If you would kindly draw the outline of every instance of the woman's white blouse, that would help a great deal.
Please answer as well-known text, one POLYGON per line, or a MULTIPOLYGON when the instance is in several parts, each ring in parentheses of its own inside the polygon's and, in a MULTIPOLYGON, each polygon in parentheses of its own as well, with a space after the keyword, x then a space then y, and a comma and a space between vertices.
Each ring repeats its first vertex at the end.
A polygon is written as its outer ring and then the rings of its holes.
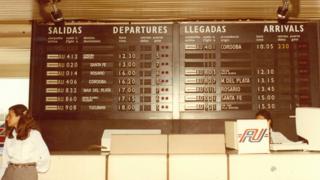
POLYGON ((0 172, 0 180, 3 175, 5 170, 10 162, 13 163, 29 163, 36 162, 36 168, 38 172, 46 172, 49 168, 50 160, 50 156, 49 151, 39 131, 35 130, 31 130, 29 136, 24 140, 17 140, 15 131, 12 132, 14 137, 10 139, 7 136, 4 143, 4 147, 2 157, 2 164, 0 172))
POLYGON ((291 141, 287 138, 280 132, 272 131, 274 130, 270 129, 271 142, 269 143, 278 144, 284 143, 288 143, 293 142, 291 141))

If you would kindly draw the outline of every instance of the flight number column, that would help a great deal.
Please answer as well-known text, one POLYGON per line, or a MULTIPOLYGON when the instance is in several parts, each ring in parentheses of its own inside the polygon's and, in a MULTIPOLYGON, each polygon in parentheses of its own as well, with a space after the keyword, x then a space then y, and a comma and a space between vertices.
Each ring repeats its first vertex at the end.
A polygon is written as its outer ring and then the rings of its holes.
POLYGON ((46 57, 45 70, 45 103, 44 110, 50 112, 59 111, 63 111, 70 112, 79 110, 78 104, 79 96, 78 98, 79 66, 79 54, 77 53, 78 43, 78 37, 48 37, 48 45, 46 57), (66 53, 63 47, 65 43, 70 45, 68 46, 72 46, 71 50, 66 53))
POLYGON ((216 68, 217 64, 216 59, 216 54, 215 35, 206 35, 200 36, 186 35, 183 40, 184 46, 182 50, 184 59, 181 62, 182 72, 185 79, 181 81, 181 85, 183 92, 184 96, 182 96, 183 105, 181 110, 185 112, 213 112, 217 110, 217 106, 216 83, 216 68))

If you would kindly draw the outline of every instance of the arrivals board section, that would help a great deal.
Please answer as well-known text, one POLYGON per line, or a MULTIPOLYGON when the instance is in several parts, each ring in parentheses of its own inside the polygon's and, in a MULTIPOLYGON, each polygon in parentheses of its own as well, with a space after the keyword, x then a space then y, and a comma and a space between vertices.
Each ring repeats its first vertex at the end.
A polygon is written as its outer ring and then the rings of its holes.
POLYGON ((34 22, 33 27, 31 68, 30 103, 35 117, 42 119, 219 119, 250 118, 257 110, 266 109, 276 113, 292 114, 296 106, 319 106, 319 67, 317 33, 317 22, 297 22, 285 24, 280 24, 273 22, 195 22, 131 23, 109 23, 68 22, 62 26, 34 22))
POLYGON ((317 50, 317 25, 310 23, 291 23, 287 24, 267 23, 197 23, 180 23, 180 68, 181 78, 180 82, 181 102, 180 111, 183 118, 191 118, 197 111, 202 118, 211 117, 237 118, 250 117, 249 111, 256 112, 261 109, 266 109, 270 111, 290 114, 298 106, 318 106, 319 97, 316 92, 319 87, 318 72, 317 68, 319 64, 317 50))

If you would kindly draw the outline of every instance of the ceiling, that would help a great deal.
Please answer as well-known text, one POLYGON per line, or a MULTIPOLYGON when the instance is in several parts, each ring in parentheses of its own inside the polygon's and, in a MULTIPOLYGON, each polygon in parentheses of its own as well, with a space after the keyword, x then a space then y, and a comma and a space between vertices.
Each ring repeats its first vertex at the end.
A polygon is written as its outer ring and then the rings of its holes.
MULTIPOLYGON (((62 10, 65 19, 78 19, 101 20, 122 20, 126 21, 145 20, 200 20, 207 19, 214 20, 237 19, 276 19, 276 9, 282 5, 282 0, 62 0, 58 4, 58 8, 62 10)), ((42 4, 40 9, 38 1, 45 1, 43 0, 16 0, 6 1, 2 0, 2 9, 0 12, 0 21, 23 21, 44 18, 47 13, 52 10, 51 6, 44 7, 42 4)), ((302 19, 320 19, 320 0, 290 0, 290 17, 302 19)))

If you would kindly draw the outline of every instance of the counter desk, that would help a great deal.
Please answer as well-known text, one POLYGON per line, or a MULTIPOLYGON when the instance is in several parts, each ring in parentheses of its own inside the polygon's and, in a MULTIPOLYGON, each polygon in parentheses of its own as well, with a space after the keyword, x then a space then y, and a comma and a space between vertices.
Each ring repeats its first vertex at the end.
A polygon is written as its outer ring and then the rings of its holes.
POLYGON ((229 152, 228 156, 229 180, 291 180, 316 180, 320 179, 320 153, 318 152, 287 151, 280 152, 272 152, 269 154, 237 154, 233 152, 229 152))
POLYGON ((39 174, 39 180, 66 180, 70 179, 85 180, 124 180, 148 180, 157 179, 170 180, 183 178, 190 179, 194 178, 196 174, 199 174, 198 178, 193 180, 285 180, 320 180, 320 152, 303 152, 299 151, 277 152, 273 152, 269 154, 238 154, 233 151, 227 152, 225 159, 220 155, 191 154, 166 156, 152 155, 118 155, 113 157, 105 153, 95 152, 86 152, 76 151, 74 152, 53 152, 51 155, 51 166, 48 172, 43 174, 39 174), (210 167, 202 168, 203 164, 196 164, 202 162, 210 162, 210 167), (210 159, 200 160, 207 155, 210 159), (215 176, 211 172, 216 172, 215 176), (198 172, 190 172, 192 171, 200 171, 198 172), (202 174, 206 172, 210 174, 202 174), (155 164, 154 169, 152 164, 155 164), (205 178, 210 176, 210 179, 205 178), (223 160, 227 162, 220 162, 223 160), (227 168, 222 167, 227 166, 227 168))
POLYGON ((51 158, 50 167, 48 172, 39 174, 39 180, 106 180, 107 166, 107 154, 98 152, 80 151, 70 151, 66 152, 51 152, 51 158))

